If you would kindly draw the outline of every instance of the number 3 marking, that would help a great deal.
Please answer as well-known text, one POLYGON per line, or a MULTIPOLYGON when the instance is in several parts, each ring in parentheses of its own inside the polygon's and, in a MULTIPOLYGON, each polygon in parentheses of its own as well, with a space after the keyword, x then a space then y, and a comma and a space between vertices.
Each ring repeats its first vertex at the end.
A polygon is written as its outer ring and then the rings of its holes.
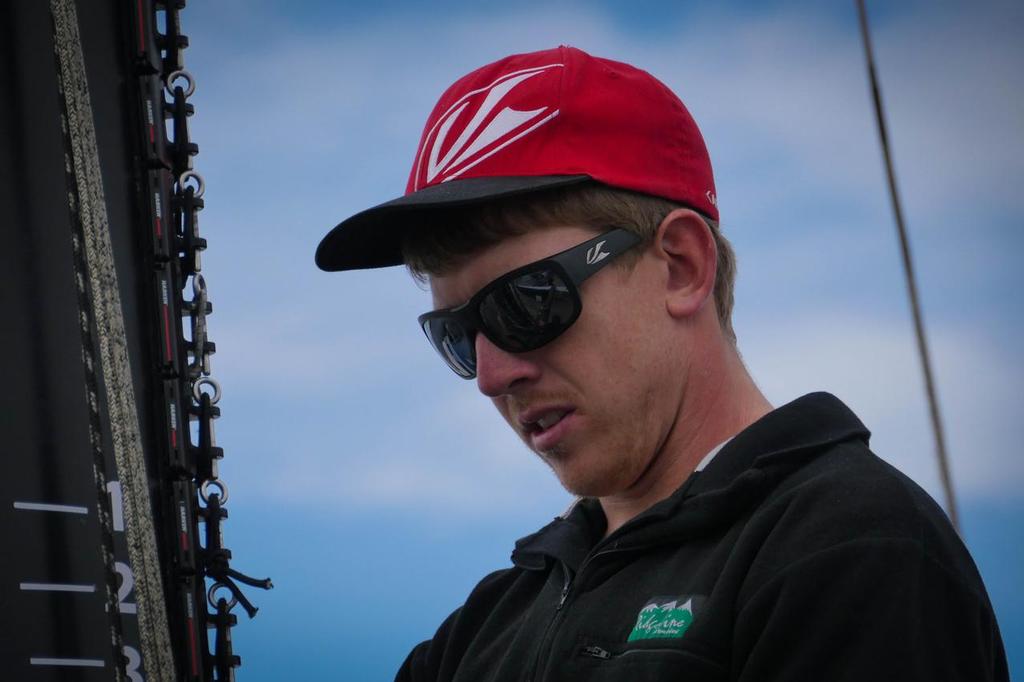
POLYGON ((141 657, 138 651, 133 647, 127 645, 123 647, 123 654, 128 659, 126 667, 126 671, 130 682, 144 682, 144 678, 139 671, 141 664, 141 657))

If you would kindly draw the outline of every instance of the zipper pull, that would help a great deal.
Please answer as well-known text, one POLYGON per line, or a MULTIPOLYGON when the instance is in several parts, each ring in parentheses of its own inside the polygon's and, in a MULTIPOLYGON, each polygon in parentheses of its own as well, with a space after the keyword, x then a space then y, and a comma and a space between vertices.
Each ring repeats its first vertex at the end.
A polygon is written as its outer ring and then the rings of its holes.
POLYGON ((560 598, 556 608, 556 613, 560 611, 566 601, 573 579, 572 573, 567 565, 563 562, 561 562, 561 566, 563 573, 563 587, 560 594, 560 598))
POLYGON ((602 659, 609 659, 611 656, 610 652, 598 646, 591 645, 582 647, 580 651, 580 654, 590 657, 602 659))

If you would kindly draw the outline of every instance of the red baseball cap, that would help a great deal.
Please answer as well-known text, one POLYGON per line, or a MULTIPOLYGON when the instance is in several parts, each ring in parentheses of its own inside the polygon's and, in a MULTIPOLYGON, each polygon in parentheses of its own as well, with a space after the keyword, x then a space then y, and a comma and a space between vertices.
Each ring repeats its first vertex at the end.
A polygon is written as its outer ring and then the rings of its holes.
POLYGON ((403 231, 417 228, 417 216, 428 211, 469 205, 550 188, 592 182, 666 198, 694 208, 714 220, 718 219, 712 168, 702 135, 685 106, 666 86, 646 72, 620 62, 594 57, 576 48, 562 46, 555 49, 511 56, 478 69, 455 82, 441 97, 428 119, 416 154, 404 196, 356 214, 336 226, 322 240, 316 252, 316 263, 322 270, 333 271, 400 265, 403 231))

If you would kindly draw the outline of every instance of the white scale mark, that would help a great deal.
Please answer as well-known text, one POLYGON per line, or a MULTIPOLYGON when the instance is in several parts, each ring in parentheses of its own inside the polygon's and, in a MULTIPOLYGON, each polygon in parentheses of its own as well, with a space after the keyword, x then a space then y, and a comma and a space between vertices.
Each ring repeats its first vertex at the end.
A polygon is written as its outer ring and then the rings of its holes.
POLYGON ((97 587, 93 584, 62 584, 40 583, 32 583, 24 582, 20 584, 20 589, 24 591, 43 591, 94 593, 97 587))
POLYGON ((49 666, 93 667, 105 667, 105 661, 98 659, 53 658, 34 657, 30 658, 30 665, 49 666))
POLYGON ((44 511, 88 515, 88 510, 85 506, 80 506, 52 504, 14 501, 13 506, 16 509, 34 511, 44 511))

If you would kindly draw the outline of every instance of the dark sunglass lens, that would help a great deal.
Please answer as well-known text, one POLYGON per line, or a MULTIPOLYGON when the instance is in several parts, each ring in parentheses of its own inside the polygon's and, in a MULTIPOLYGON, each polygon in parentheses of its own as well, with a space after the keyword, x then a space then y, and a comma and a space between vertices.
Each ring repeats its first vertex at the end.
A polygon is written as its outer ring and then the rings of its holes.
POLYGON ((518 352, 537 348, 559 335, 574 321, 578 311, 576 295, 559 272, 548 268, 523 274, 503 282, 489 293, 480 304, 479 311, 489 337, 507 350, 518 352))
POLYGON ((475 376, 476 366, 474 340, 472 335, 468 334, 462 324, 454 320, 442 318, 434 318, 424 321, 424 327, 433 346, 452 369, 461 376, 469 378, 475 376))

